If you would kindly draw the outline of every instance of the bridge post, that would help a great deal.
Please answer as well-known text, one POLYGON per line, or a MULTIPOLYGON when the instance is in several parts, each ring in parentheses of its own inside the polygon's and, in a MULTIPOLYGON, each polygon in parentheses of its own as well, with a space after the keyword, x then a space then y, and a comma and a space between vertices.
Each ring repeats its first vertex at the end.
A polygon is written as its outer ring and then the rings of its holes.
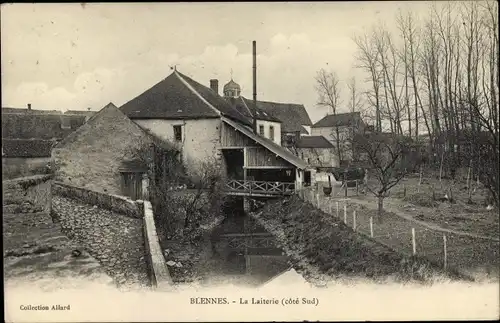
POLYGON ((249 198, 245 196, 244 198, 243 196, 243 208, 245 213, 250 212, 251 210, 250 202, 249 198))

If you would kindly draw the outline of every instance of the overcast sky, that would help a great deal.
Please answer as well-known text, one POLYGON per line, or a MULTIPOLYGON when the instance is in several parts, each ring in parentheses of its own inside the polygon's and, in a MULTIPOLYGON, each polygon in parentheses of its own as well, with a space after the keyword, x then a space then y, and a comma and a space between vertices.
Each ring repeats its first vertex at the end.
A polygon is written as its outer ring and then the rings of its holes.
POLYGON ((2 107, 24 107, 30 102, 34 109, 87 109, 98 110, 110 101, 120 106, 169 75, 174 63, 179 71, 208 86, 211 78, 219 79, 219 88, 229 81, 232 68, 234 80, 241 85, 244 97, 252 98, 252 39, 257 41, 258 100, 263 100, 305 104, 313 122, 325 115, 327 110, 316 108, 317 96, 314 87, 314 75, 320 68, 335 70, 343 81, 355 75, 362 81, 363 74, 353 67, 356 48, 350 37, 368 30, 379 21, 384 21, 388 28, 394 30, 394 18, 397 10, 409 8, 419 16, 426 15, 428 3, 423 1, 409 2, 398 1, 366 2, 351 1, 324 3, 177 3, 75 4, 3 4, 1 8, 2 107))

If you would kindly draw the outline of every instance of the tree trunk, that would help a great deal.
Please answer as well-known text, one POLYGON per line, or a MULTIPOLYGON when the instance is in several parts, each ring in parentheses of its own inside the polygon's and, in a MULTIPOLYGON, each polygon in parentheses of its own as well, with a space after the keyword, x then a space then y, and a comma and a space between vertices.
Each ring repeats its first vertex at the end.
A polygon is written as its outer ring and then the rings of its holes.
POLYGON ((381 222, 382 222, 383 207, 383 203, 384 197, 383 195, 379 195, 378 197, 377 195, 378 201, 378 208, 377 213, 378 221, 381 222))

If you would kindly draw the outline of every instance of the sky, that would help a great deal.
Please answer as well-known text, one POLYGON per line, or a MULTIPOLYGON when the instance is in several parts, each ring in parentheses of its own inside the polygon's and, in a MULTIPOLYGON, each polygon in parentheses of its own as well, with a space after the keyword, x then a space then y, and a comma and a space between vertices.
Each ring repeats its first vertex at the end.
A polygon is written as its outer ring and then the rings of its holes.
POLYGON ((369 32, 371 27, 382 20, 390 31, 397 32, 394 19, 398 9, 411 10, 419 16, 426 14, 429 3, 422 1, 390 1, 372 2, 353 1, 349 2, 269 3, 133 3, 81 4, 77 3, 37 4, 1 4, 1 58, 2 106, 23 108, 30 102, 33 109, 58 110, 98 110, 110 102, 120 106, 140 94, 172 73, 171 67, 175 65, 177 70, 208 86, 210 79, 219 79, 219 92, 231 77, 241 86, 243 95, 252 99, 252 40, 257 41, 257 100, 304 104, 313 122, 317 121, 327 113, 326 109, 317 107, 318 96, 314 85, 316 72, 322 68, 337 73, 341 81, 343 104, 338 111, 347 111, 347 81, 354 76, 361 87, 366 75, 354 66, 356 49, 352 36, 369 32))

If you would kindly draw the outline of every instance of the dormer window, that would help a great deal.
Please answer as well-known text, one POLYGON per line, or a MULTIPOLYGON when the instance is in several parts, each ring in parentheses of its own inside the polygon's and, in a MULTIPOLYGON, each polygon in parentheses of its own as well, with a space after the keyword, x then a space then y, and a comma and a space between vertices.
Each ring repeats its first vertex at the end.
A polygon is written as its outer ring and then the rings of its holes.
POLYGON ((259 125, 259 134, 264 137, 265 133, 264 135, 264 127, 263 125, 259 125))
POLYGON ((270 139, 274 141, 274 126, 270 125, 269 128, 270 135, 269 133, 269 135, 270 139))

